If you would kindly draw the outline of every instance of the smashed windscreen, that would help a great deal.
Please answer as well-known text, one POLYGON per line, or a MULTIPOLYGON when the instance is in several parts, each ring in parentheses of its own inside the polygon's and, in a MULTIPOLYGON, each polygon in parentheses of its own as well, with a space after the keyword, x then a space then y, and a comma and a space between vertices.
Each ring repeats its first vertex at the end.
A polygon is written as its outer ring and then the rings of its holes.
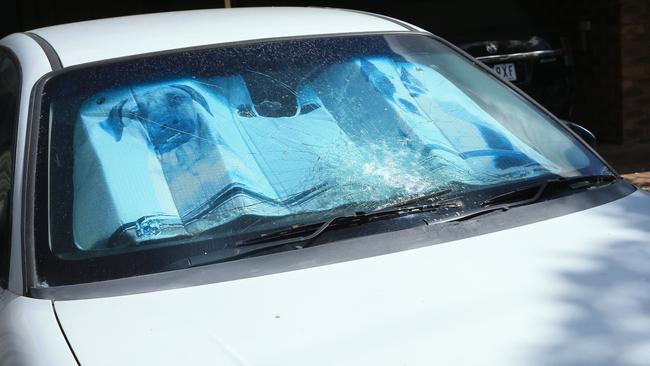
POLYGON ((594 173, 605 168, 550 119, 487 73, 431 38, 419 35, 375 35, 285 40, 181 52, 99 65, 80 69, 50 80, 45 87, 50 125, 50 195, 58 214, 53 215, 51 251, 58 254, 97 253, 117 248, 138 248, 160 242, 175 244, 172 238, 190 238, 205 232, 221 238, 259 229, 250 217, 264 218, 265 230, 325 218, 341 211, 366 211, 443 189, 462 193, 548 174, 569 175, 594 173))

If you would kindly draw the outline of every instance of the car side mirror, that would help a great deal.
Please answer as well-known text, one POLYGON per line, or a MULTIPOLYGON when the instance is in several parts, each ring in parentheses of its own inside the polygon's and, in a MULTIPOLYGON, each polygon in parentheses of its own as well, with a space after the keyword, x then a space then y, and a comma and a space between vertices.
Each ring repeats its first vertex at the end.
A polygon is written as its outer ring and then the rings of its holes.
POLYGON ((594 134, 590 131, 584 127, 576 123, 571 122, 567 121, 563 121, 566 125, 568 127, 576 134, 586 142, 589 146, 596 148, 596 138, 594 134))

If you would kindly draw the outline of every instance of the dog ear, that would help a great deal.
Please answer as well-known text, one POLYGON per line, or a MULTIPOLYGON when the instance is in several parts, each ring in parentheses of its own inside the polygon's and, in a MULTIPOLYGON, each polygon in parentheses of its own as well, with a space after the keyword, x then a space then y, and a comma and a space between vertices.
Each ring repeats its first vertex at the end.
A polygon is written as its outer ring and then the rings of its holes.
POLYGON ((180 84, 175 84, 170 86, 184 91, 190 95, 192 99, 204 107, 205 110, 211 115, 212 115, 211 111, 207 102, 204 97, 193 88, 192 87, 180 84))
POLYGON ((122 109, 125 104, 127 100, 124 100, 112 108, 107 119, 100 123, 102 128, 103 129, 114 137, 116 141, 120 141, 121 139, 124 127, 124 124, 122 120, 122 109))

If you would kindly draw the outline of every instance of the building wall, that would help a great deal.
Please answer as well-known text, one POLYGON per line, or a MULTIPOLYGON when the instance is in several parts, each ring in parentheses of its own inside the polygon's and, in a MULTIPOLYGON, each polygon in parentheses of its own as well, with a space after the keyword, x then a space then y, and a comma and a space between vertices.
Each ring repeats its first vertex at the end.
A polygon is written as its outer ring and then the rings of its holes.
POLYGON ((555 0, 548 4, 555 10, 558 26, 571 35, 575 51, 577 91, 573 119, 593 130, 601 142, 629 143, 650 141, 650 0, 555 0))
POLYGON ((554 0, 547 3, 550 14, 549 19, 556 21, 556 27, 569 37, 573 51, 575 67, 576 89, 573 111, 568 119, 585 126, 595 133, 599 142, 623 142, 622 114, 621 73, 620 9, 619 0, 554 0))
POLYGON ((622 118, 623 136, 625 142, 642 141, 650 141, 650 1, 626 0, 620 0, 621 12, 621 25, 620 32, 621 44, 622 78, 621 84, 623 111, 622 118))

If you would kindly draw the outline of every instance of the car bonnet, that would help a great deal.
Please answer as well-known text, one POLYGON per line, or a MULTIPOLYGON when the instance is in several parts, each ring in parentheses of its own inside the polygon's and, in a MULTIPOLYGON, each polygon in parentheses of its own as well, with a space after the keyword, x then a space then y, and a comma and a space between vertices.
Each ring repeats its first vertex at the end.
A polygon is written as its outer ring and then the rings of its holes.
POLYGON ((443 364, 466 365, 571 365, 580 364, 641 365, 650 357, 650 194, 639 192, 598 207, 536 223, 456 241, 386 255, 258 277, 178 289, 123 296, 55 302, 55 310, 73 350, 82 365, 125 364, 318 365, 422 365, 443 364))

